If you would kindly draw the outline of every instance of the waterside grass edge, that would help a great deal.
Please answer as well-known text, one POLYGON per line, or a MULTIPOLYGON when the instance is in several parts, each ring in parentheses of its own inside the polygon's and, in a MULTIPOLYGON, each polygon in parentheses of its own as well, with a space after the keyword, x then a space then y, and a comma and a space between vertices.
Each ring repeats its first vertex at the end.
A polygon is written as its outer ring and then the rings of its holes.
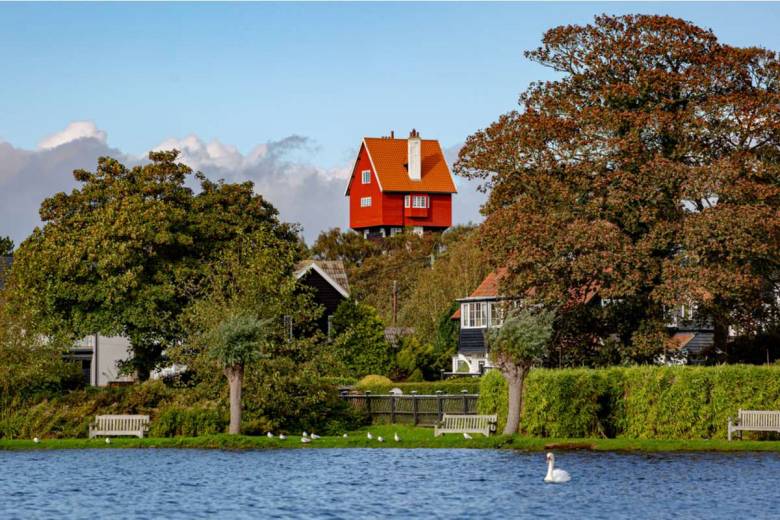
POLYGON ((348 437, 324 436, 309 443, 302 443, 300 436, 290 436, 284 440, 262 436, 228 435, 215 435, 195 437, 137 438, 112 438, 109 444, 103 439, 42 439, 37 443, 30 439, 0 439, 0 450, 98 449, 105 448, 176 448, 242 450, 295 448, 300 449, 341 448, 396 448, 493 449, 513 449, 529 451, 562 450, 583 450, 621 452, 753 452, 759 451, 780 452, 780 441, 672 440, 638 439, 560 439, 529 437, 518 435, 485 437, 475 434, 473 439, 466 439, 459 435, 452 434, 434 438, 432 429, 382 425, 348 433, 348 437), (401 442, 395 442, 392 437, 396 432, 401 438, 401 442), (374 435, 373 441, 366 438, 369 431, 374 435), (384 442, 378 442, 378 436, 384 437, 384 442))

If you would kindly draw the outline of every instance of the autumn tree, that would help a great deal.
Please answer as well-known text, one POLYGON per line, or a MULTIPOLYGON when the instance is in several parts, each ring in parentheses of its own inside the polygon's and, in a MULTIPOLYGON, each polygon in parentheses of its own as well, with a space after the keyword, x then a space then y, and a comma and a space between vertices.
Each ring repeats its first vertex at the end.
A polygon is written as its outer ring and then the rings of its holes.
POLYGON ((339 227, 320 232, 311 249, 311 253, 314 258, 322 260, 341 260, 347 269, 351 269, 360 266, 366 258, 380 254, 382 250, 381 244, 375 241, 368 240, 358 233, 351 231, 342 232, 339 227))
POLYGON ((129 168, 112 158, 100 157, 96 171, 76 170, 73 175, 81 185, 69 194, 59 193, 43 201, 40 211, 43 227, 37 228, 18 248, 9 281, 9 305, 17 312, 32 316, 40 332, 47 335, 68 335, 77 338, 96 333, 127 336, 134 350, 131 366, 143 380, 159 361, 161 352, 181 339, 183 333, 179 318, 183 309, 200 296, 210 263, 238 238, 266 226, 282 240, 299 244, 295 229, 279 222, 276 209, 255 192, 252 183, 233 184, 210 181, 177 161, 178 151, 149 153, 149 163, 129 168), (199 181, 200 190, 196 195, 188 185, 191 180, 199 181))
POLYGON ((533 288, 538 299, 560 307, 574 296, 594 290, 614 304, 631 308, 630 326, 622 328, 622 337, 641 343, 643 334, 652 338, 666 321, 668 309, 682 303, 693 304, 716 325, 716 345, 723 347, 729 324, 750 332, 776 314, 780 251, 780 91, 780 63, 775 52, 759 48, 739 48, 720 43, 713 33, 669 16, 597 16, 591 25, 558 27, 545 32, 541 47, 526 53, 526 57, 558 73, 556 80, 533 83, 520 97, 520 109, 501 116, 495 123, 469 137, 454 168, 458 174, 479 179, 490 194, 484 210, 483 244, 495 264, 507 266, 506 290, 521 295, 533 288))

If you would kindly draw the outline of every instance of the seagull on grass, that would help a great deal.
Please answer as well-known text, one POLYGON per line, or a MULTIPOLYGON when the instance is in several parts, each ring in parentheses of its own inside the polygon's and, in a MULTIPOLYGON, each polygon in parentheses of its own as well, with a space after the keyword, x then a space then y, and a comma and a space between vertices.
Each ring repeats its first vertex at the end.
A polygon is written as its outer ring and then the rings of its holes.
POLYGON ((281 440, 285 440, 287 438, 284 434, 280 434, 278 438, 281 440))
POLYGON ((463 433, 464 440, 465 439, 472 439, 472 436, 471 435, 467 433, 463 433))
POLYGON ((310 435, 311 439, 316 439, 314 440, 321 438, 319 435, 313 433, 310 435))
POLYGON ((370 431, 369 433, 368 431, 367 435, 367 439, 372 440, 373 438, 373 436, 370 431))
POLYGON ((348 438, 348 434, 346 433, 344 433, 342 437, 344 438, 348 438))
POLYGON ((110 444, 111 440, 110 442, 110 438, 107 437, 105 440, 106 445, 107 444, 110 444))
POLYGON ((397 433, 398 432, 394 433, 394 438, 395 442, 400 442, 401 439, 397 433))
POLYGON ((310 443, 313 441, 308 437, 302 437, 301 440, 302 443, 310 443))
POLYGON ((379 443, 384 442, 384 438, 380 436, 377 439, 379 443))
POLYGON ((302 436, 303 437, 305 438, 309 436, 309 434, 305 431, 303 431, 302 436))
POLYGON ((269 431, 268 433, 267 431, 267 437, 270 438, 274 438, 274 434, 273 433, 269 431))

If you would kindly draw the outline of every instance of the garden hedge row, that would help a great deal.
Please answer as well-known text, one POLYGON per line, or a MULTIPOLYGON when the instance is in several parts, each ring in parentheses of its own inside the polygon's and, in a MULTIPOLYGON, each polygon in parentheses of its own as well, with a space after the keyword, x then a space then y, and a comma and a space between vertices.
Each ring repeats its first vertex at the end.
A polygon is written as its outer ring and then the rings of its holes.
POLYGON ((479 392, 480 388, 480 379, 474 378, 458 378, 432 382, 410 382, 386 384, 372 384, 366 385, 357 384, 353 388, 359 391, 369 391, 375 394, 388 394, 391 389, 397 388, 403 391, 404 394, 408 394, 415 390, 418 394, 435 394, 437 390, 447 394, 460 394, 464 389, 471 394, 475 394, 479 392))
MULTIPOLYGON (((648 439, 706 439, 726 437, 728 417, 736 417, 738 409, 757 409, 780 410, 780 366, 725 365, 714 367, 661 367, 651 366, 599 369, 533 369, 526 379, 521 425, 524 434, 546 437, 618 437, 648 439)), ((491 373, 482 378, 478 408, 481 413, 498 413, 500 426, 504 425, 506 412, 506 384, 499 374, 491 373)), ((763 435, 745 433, 746 438, 763 435)))

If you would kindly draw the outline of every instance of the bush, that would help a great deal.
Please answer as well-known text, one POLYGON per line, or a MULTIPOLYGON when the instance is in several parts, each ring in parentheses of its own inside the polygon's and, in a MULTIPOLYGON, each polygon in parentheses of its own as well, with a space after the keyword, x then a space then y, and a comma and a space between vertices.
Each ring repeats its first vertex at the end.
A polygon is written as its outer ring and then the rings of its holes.
POLYGON ((477 404, 478 414, 490 415, 497 414, 498 418, 498 431, 503 431, 506 421, 508 406, 508 387, 505 379, 499 371, 495 370, 490 370, 481 379, 479 389, 479 396, 477 404))
MULTIPOLYGON (((599 369, 535 369, 530 372, 526 382, 520 430, 530 435, 549 437, 590 437, 597 436, 654 439, 705 439, 726 437, 728 417, 736 417, 739 408, 780 410, 780 366, 729 365, 713 367, 665 367, 651 366, 599 369)), ((478 405, 479 413, 499 413, 499 423, 506 410, 506 386, 497 374, 489 373, 483 378, 478 405)), ((746 433, 746 438, 765 438, 768 434, 746 433)))
POLYGON ((465 389, 470 394, 478 394, 480 379, 468 377, 470 378, 451 379, 434 382, 411 382, 395 383, 391 381, 379 383, 364 383, 365 378, 358 383, 355 387, 356 390, 365 391, 369 391, 375 394, 388 394, 392 388, 399 388, 404 394, 408 394, 414 391, 422 395, 431 395, 439 391, 445 394, 459 394, 465 389))
POLYGON ((385 376, 372 374, 373 375, 368 375, 362 378, 357 384, 358 387, 364 387, 382 385, 394 385, 393 381, 389 378, 385 376))
POLYGON ((215 408, 183 408, 174 407, 163 410, 160 414, 151 424, 150 433, 151 437, 196 436, 223 433, 229 421, 226 409, 221 411, 215 408))

